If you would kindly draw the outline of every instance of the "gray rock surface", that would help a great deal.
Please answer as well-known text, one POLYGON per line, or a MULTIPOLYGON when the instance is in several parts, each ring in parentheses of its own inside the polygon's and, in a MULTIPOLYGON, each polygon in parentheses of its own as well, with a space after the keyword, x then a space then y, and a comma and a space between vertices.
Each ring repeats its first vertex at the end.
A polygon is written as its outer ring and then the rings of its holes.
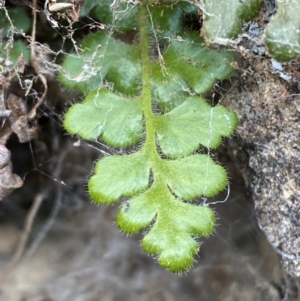
POLYGON ((283 264, 289 273, 298 277, 300 276, 300 148, 300 102, 299 63, 295 62, 280 66, 281 70, 276 69, 270 58, 252 57, 249 61, 249 65, 239 66, 239 70, 236 76, 232 78, 229 91, 225 96, 221 103, 237 113, 239 120, 239 124, 236 137, 230 143, 232 157, 242 172, 254 200, 256 213, 261 227, 281 258, 283 264))

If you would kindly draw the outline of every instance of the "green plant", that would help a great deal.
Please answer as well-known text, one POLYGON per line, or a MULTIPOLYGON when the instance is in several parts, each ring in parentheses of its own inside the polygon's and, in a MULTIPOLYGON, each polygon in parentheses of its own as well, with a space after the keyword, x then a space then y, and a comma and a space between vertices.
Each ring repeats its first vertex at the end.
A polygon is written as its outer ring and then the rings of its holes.
MULTIPOLYGON (((229 42, 229 40, 237 37, 242 31, 242 24, 251 20, 260 12, 263 2, 262 0, 244 0, 240 1, 232 0, 201 0, 196 2, 203 12, 205 21, 203 28, 203 32, 207 37, 210 42, 223 44, 229 42)), ((299 17, 300 11, 300 4, 298 0, 294 0, 288 1, 284 0, 276 1, 277 7, 277 12, 268 25, 265 30, 264 37, 264 41, 269 53, 277 60, 282 61, 288 61, 299 57, 300 53, 300 35, 299 31, 300 25, 299 17)))
MULTIPOLYGON (((78 53, 69 54, 64 61, 59 78, 67 87, 76 89, 87 95, 84 101, 71 107, 65 117, 64 125, 68 132, 90 140, 102 139, 109 146, 122 149, 136 146, 136 151, 128 155, 104 157, 96 164, 95 173, 89 181, 89 193, 94 201, 101 204, 111 204, 121 199, 123 203, 117 217, 118 226, 124 232, 135 233, 145 228, 149 229, 142 242, 143 249, 157 256, 161 265, 175 272, 188 269, 193 264, 193 257, 199 249, 196 237, 209 235, 213 231, 215 224, 213 211, 207 207, 190 204, 196 198, 213 196, 226 187, 227 177, 225 170, 205 154, 205 149, 217 148, 222 138, 232 135, 238 121, 234 113, 221 106, 211 107, 201 96, 210 90, 217 80, 228 78, 234 71, 234 55, 229 52, 219 52, 207 48, 197 31, 184 29, 185 19, 198 17, 200 7, 204 18, 202 33, 210 42, 220 43, 238 36, 242 30, 242 24, 254 18, 261 10, 262 0, 200 0, 194 4, 186 2, 145 0, 138 2, 130 1, 86 0, 79 16, 90 16, 104 24, 105 30, 90 34, 84 40, 78 53)), ((300 8, 298 2, 294 1, 278 1, 278 12, 265 31, 265 41, 270 53, 278 60, 288 60, 299 56, 298 12, 300 8)), ((0 10, 2 32, 5 40, 0 49, 1 58, 10 59, 15 67, 21 54, 28 62, 30 58, 29 50, 23 41, 15 40, 30 30, 30 19, 23 8, 0 10)), ((96 27, 103 28, 103 24, 98 23, 96 27)))
POLYGON ((268 48, 269 53, 273 56, 280 61, 288 61, 297 58, 300 54, 300 22, 299 18, 300 10, 300 5, 299 1, 295 0, 289 1, 277 1, 277 13, 273 19, 267 27, 265 31, 265 41, 268 48))
POLYGON ((0 62, 4 61, 7 63, 5 65, 10 65, 10 61, 13 66, 16 66, 19 57, 22 55, 26 61, 30 61, 30 51, 26 44, 20 40, 15 40, 15 38, 25 34, 29 32, 31 26, 31 22, 26 12, 23 8, 13 8, 6 10, 0 10, 0 27, 2 30, 2 37, 5 40, 0 42, 0 62))
POLYGON ((204 25, 203 30, 205 34, 212 43, 217 42, 223 39, 231 39, 237 37, 242 31, 242 26, 244 22, 247 22, 254 18, 259 12, 262 6, 262 0, 245 0, 241 1, 231 0, 199 0, 198 4, 202 10, 205 17, 205 21, 204 25))
POLYGON ((110 9, 110 1, 102 2, 94 8, 94 17, 107 22, 107 30, 91 34, 85 38, 81 46, 83 50, 80 54, 72 54, 66 57, 60 79, 65 85, 88 94, 83 102, 72 106, 68 111, 64 120, 64 126, 70 134, 76 134, 85 139, 95 140, 100 138, 110 146, 118 148, 130 147, 141 142, 140 149, 130 155, 114 155, 100 159, 96 165, 94 174, 90 179, 88 185, 90 196, 98 204, 111 204, 123 200, 117 219, 118 228, 127 233, 136 233, 143 229, 149 229, 142 242, 142 247, 150 254, 157 255, 159 264, 174 272, 184 271, 192 265, 194 255, 198 252, 199 246, 195 240, 197 236, 207 236, 213 231, 215 224, 213 211, 205 206, 191 205, 191 201, 200 196, 213 196, 227 186, 227 176, 225 170, 211 159, 208 155, 196 152, 200 145, 210 148, 215 148, 221 143, 221 137, 231 135, 237 124, 237 119, 234 113, 221 106, 211 107, 200 95, 208 91, 218 79, 224 79, 234 72, 232 65, 235 56, 228 52, 221 53, 206 48, 202 40, 196 32, 183 32, 183 14, 195 13, 195 8, 191 4, 182 3, 152 6, 145 1, 137 5, 121 3, 118 10, 110 9), (135 44, 126 44, 112 34, 113 26, 118 33, 138 30, 139 42, 135 44), (149 51, 154 42, 157 53, 156 57, 150 58, 149 51))

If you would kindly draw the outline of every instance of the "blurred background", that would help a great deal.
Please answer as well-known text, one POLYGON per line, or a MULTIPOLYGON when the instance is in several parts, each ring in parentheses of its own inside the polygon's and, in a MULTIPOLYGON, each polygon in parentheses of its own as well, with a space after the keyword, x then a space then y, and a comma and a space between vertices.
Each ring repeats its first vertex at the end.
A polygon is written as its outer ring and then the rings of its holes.
POLYGON ((11 301, 146 301, 204 300, 208 301, 253 300, 297 300, 286 296, 286 277, 275 253, 260 230, 255 216, 251 200, 248 196, 241 177, 233 167, 226 154, 226 146, 219 152, 219 159, 227 168, 231 179, 229 199, 223 203, 227 195, 226 191, 208 202, 221 202, 211 206, 215 209, 218 225, 213 235, 206 239, 201 239, 202 244, 194 266, 190 271, 178 276, 164 270, 140 248, 141 235, 129 236, 120 233, 113 222, 119 206, 98 207, 89 200, 86 190, 87 175, 91 173, 94 161, 102 153, 94 147, 71 138, 61 130, 56 115, 40 119, 39 139, 21 145, 12 137, 8 144, 12 154, 12 161, 18 172, 25 181, 24 186, 16 191, 0 203, 0 267, 2 271, 11 258, 16 248, 23 230, 26 215, 34 199, 39 196, 44 198, 32 228, 29 241, 24 251, 22 258, 1 286, 0 300, 11 301))

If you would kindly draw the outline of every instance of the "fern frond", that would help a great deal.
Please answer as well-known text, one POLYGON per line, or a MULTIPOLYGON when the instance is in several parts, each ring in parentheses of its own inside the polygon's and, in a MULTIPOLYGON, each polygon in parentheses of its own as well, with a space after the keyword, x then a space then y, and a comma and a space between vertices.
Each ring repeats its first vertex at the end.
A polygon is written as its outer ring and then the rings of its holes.
MULTIPOLYGON (((108 33, 102 32, 89 35, 82 44, 83 53, 69 55, 63 64, 64 70, 60 76, 62 83, 88 94, 83 103, 76 104, 69 109, 64 120, 64 125, 69 133, 78 135, 85 139, 101 139, 110 146, 120 148, 133 146, 144 138, 144 143, 140 150, 129 155, 104 157, 97 162, 94 172, 88 183, 89 192, 92 199, 99 204, 112 204, 123 198, 128 198, 122 205, 116 220, 119 228, 126 233, 135 233, 143 229, 149 229, 141 243, 146 252, 157 255, 159 264, 174 272, 187 270, 193 263, 193 257, 200 249, 195 237, 209 235, 215 227, 214 213, 210 208, 191 204, 195 198, 203 196, 214 196, 227 186, 227 174, 223 167, 215 163, 207 154, 193 154, 201 145, 210 148, 215 148, 220 144, 222 137, 231 135, 237 125, 236 115, 222 106, 212 107, 199 95, 208 91, 217 80, 226 78, 235 71, 232 65, 234 57, 231 53, 214 51, 206 48, 201 38, 195 33, 182 33, 183 22, 173 17, 183 10, 183 4, 169 6, 151 7, 145 3, 131 8, 130 14, 136 13, 133 19, 118 15, 120 28, 139 25, 139 45, 127 45, 108 33), (167 46, 165 52, 158 53, 157 62, 150 61, 149 46, 152 39, 167 46), (159 107, 162 114, 154 114, 152 108, 154 103, 159 107), (89 67, 99 72, 90 72, 89 67), (110 90, 104 87, 109 83, 110 90)), ((113 11, 108 22, 113 22, 113 11)))

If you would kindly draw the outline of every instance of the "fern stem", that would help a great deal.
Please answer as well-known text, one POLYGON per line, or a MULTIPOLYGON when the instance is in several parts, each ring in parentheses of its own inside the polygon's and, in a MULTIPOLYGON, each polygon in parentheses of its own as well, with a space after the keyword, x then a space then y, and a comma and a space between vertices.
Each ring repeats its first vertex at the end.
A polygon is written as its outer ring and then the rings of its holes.
POLYGON ((150 72, 149 45, 148 28, 147 19, 147 9, 146 5, 141 4, 139 7, 140 38, 140 52, 142 71, 142 84, 143 86, 141 98, 144 115, 145 124, 146 132, 146 141, 144 147, 144 151, 148 152, 148 153, 152 158, 155 161, 160 158, 157 153, 155 139, 155 128, 153 122, 155 117, 152 111, 152 106, 151 83, 150 72), (152 156, 155 155, 156 159, 152 156))

